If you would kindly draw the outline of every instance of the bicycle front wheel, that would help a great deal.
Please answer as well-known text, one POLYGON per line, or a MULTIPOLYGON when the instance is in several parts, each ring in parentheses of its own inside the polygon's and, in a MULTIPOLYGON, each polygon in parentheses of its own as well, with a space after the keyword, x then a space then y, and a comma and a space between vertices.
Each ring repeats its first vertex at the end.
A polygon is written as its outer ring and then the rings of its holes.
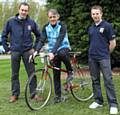
POLYGON ((52 80, 49 73, 47 72, 43 69, 39 69, 37 70, 31 75, 26 84, 25 91, 25 100, 28 107, 32 110, 38 110, 45 106, 47 103, 51 95, 52 91, 52 80), (33 83, 33 82, 37 84, 35 86, 33 83), (35 98, 36 95, 39 98, 35 98))
POLYGON ((92 82, 91 84, 92 81, 90 76, 89 71, 84 68, 80 68, 80 67, 81 66, 77 65, 78 66, 73 68, 74 72, 74 77, 70 88, 71 90, 71 92, 74 98, 79 101, 86 101, 92 98, 93 97, 92 82))

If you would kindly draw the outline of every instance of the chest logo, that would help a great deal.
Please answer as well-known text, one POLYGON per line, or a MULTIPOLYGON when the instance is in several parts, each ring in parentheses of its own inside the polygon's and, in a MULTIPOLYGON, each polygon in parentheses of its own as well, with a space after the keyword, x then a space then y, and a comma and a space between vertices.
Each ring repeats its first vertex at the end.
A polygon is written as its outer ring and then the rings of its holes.
POLYGON ((31 25, 28 25, 28 30, 31 30, 31 25))
POLYGON ((102 33, 104 32, 104 28, 100 28, 99 32, 102 33))

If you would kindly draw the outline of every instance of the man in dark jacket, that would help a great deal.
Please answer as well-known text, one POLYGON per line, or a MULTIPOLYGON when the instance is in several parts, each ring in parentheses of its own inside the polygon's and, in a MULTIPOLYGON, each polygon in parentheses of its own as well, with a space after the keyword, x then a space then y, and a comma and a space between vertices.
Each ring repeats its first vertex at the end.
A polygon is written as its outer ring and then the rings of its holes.
MULTIPOLYGON (((41 37, 40 31, 36 23, 28 16, 30 7, 29 8, 29 4, 22 2, 19 6, 19 13, 15 16, 10 18, 6 23, 3 30, 2 35, 2 41, 3 47, 4 47, 6 52, 11 52, 11 60, 12 76, 11 80, 12 84, 11 88, 12 92, 12 96, 10 98, 10 102, 15 102, 18 98, 20 94, 20 90, 19 75, 20 63, 21 59, 21 57, 23 61, 25 66, 26 72, 27 70, 28 77, 33 73, 35 69, 33 63, 29 63, 28 60, 30 55, 33 54, 34 50, 37 50, 37 43, 41 37), (36 38, 35 44, 33 47, 33 41, 31 33, 35 33, 34 34, 36 38), (10 44, 8 47, 7 38, 8 40, 8 35, 10 35, 10 44)), ((38 98, 38 96, 33 93, 34 90, 36 86, 36 82, 34 78, 33 80, 30 87, 31 98, 38 98)))

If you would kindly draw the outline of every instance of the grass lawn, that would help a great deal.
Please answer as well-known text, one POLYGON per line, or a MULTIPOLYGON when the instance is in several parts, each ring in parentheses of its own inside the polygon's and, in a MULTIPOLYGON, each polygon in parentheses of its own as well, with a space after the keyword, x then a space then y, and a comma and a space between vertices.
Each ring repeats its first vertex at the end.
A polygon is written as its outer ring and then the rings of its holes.
MULTIPOLYGON (((21 94, 18 101, 14 103, 9 103, 9 98, 11 95, 11 73, 10 64, 10 60, 0 60, 0 115, 90 115, 109 115, 109 109, 106 97, 105 92, 103 85, 103 81, 102 84, 102 85, 104 100, 104 106, 105 107, 94 110, 90 110, 88 107, 90 103, 94 100, 92 99, 86 102, 79 102, 74 99, 71 95, 70 93, 67 101, 63 103, 57 104, 50 103, 52 102, 52 96, 51 99, 49 102, 49 104, 40 110, 38 111, 31 111, 27 106, 25 102, 24 93, 24 89, 27 78, 27 76, 24 68, 22 62, 21 64, 20 75, 19 79, 20 77, 21 90, 21 94)), ((120 103, 120 76, 116 75, 116 76, 114 75, 113 79, 114 81, 116 92, 118 100, 118 103, 120 103)), ((119 113, 120 115, 120 112, 119 113)))

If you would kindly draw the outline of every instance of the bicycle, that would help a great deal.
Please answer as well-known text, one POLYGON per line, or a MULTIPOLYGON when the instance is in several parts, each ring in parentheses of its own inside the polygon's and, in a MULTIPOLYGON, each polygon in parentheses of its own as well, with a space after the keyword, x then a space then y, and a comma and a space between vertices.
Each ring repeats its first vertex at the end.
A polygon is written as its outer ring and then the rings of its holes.
MULTIPOLYGON (((28 107, 32 110, 38 110, 45 106, 49 100, 52 93, 52 83, 51 72, 50 74, 49 69, 56 69, 62 72, 67 73, 67 72, 64 68, 60 68, 62 69, 53 66, 49 64, 48 55, 49 54, 41 53, 38 56, 43 59, 44 63, 44 67, 36 70, 30 77, 27 82, 26 84, 25 91, 25 100, 28 107), (39 101, 35 100, 32 99, 30 95, 29 84, 30 86, 31 80, 34 78, 36 78, 37 82, 37 84, 35 92, 38 96, 43 97, 43 100, 39 101)), ((71 93, 76 100, 81 101, 86 101, 92 98, 93 96, 91 83, 91 79, 89 73, 85 74, 87 72, 84 72, 81 68, 79 62, 78 64, 78 59, 77 59, 81 53, 79 52, 70 52, 70 55, 72 55, 71 59, 71 63, 73 68, 74 73, 74 77, 72 81, 72 82, 65 84, 66 85, 68 90, 70 90, 71 93)))

